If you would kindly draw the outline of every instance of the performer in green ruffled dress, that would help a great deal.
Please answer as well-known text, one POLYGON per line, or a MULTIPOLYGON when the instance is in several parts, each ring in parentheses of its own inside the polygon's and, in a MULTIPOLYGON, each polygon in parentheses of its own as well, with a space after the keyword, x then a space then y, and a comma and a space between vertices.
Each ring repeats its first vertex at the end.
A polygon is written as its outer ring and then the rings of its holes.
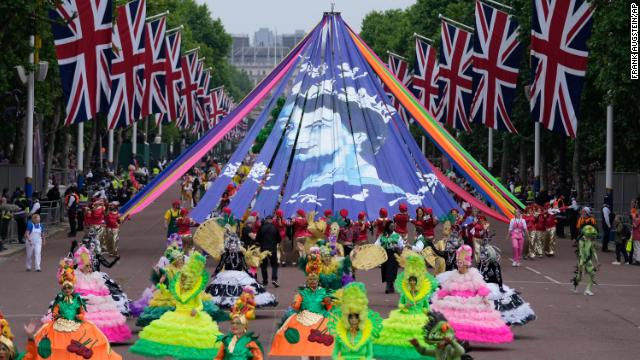
POLYGON ((231 333, 217 337, 221 343, 221 347, 215 360, 263 360, 263 348, 257 337, 253 332, 248 332, 248 321, 246 309, 255 306, 255 304, 247 304, 248 300, 253 300, 252 297, 241 296, 234 306, 231 311, 231 333))
POLYGON ((422 339, 421 324, 425 324, 428 320, 429 300, 431 296, 437 289, 437 280, 427 271, 424 259, 418 255, 412 255, 407 257, 404 271, 398 276, 395 282, 395 289, 400 295, 398 309, 391 311, 389 317, 383 321, 383 328, 381 336, 377 339, 374 345, 375 356, 379 359, 412 359, 423 358, 408 341, 414 338, 422 339))
POLYGON ((374 354, 373 349, 373 342, 380 336, 382 329, 382 319, 378 313, 368 308, 368 300, 364 284, 359 282, 353 282, 348 284, 341 290, 337 301, 338 305, 333 309, 331 319, 328 326, 329 332, 334 336, 335 340, 332 359, 347 360, 364 360, 373 359, 374 354))
POLYGON ((171 357, 180 360, 211 360, 216 356, 220 347, 217 337, 221 335, 217 325, 203 309, 202 295, 209 276, 205 269, 205 258, 199 252, 194 252, 180 272, 171 280, 169 289, 176 302, 176 309, 165 313, 157 320, 152 322, 140 332, 138 341, 130 348, 131 352, 144 356, 160 358, 171 357))

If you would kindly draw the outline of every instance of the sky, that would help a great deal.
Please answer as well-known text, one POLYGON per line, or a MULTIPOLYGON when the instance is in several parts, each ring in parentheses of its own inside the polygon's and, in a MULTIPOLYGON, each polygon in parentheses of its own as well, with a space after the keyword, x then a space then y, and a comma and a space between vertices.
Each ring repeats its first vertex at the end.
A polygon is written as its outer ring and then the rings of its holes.
POLYGON ((214 18, 220 18, 227 32, 233 34, 247 34, 251 35, 260 28, 265 27, 275 30, 279 33, 292 33, 296 30, 308 31, 321 19, 322 13, 331 9, 331 2, 335 3, 335 11, 340 12, 345 20, 354 30, 359 31, 362 21, 366 14, 374 10, 384 10, 398 8, 405 8, 414 3, 416 0, 195 0, 198 2, 207 4, 214 18))

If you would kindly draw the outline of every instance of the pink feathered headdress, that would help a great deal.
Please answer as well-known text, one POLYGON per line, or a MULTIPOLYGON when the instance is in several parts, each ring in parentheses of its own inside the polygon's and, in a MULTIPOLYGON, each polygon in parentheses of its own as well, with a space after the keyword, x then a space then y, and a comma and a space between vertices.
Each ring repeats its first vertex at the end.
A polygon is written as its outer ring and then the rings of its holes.
POLYGON ((83 246, 79 247, 74 254, 74 260, 80 269, 87 265, 91 265, 91 254, 89 250, 83 245, 83 246))
POLYGON ((463 260, 465 265, 470 266, 471 264, 471 260, 473 253, 473 249, 468 245, 461 245, 456 251, 456 258, 459 260, 463 260))

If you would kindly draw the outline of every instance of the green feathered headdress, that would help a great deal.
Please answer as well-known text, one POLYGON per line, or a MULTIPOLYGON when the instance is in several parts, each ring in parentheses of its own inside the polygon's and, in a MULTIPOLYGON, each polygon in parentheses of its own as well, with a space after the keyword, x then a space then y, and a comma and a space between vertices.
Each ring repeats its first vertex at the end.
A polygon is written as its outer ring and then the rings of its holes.
POLYGON ((597 237, 598 233, 597 229, 593 226, 591 225, 587 225, 582 228, 582 232, 583 236, 588 237, 597 237))
POLYGON ((233 215, 231 214, 224 213, 222 217, 221 217, 216 220, 219 225, 224 228, 226 225, 235 226, 236 226, 237 222, 237 221, 233 215))
POLYGON ((368 311, 368 300, 366 288, 364 284, 360 282, 353 282, 346 285, 342 290, 339 301, 341 305, 342 320, 346 328, 350 328, 349 321, 349 314, 358 314, 361 322, 367 319, 368 311))
POLYGON ((179 248, 171 246, 167 248, 164 254, 164 255, 170 263, 171 263, 177 259, 184 256, 184 254, 179 248))
POLYGON ((347 226, 345 221, 342 217, 334 215, 330 217, 327 222, 329 225, 335 223, 336 223, 341 227, 347 226))
POLYGON ((195 251, 190 255, 189 259, 182 269, 172 278, 170 286, 170 290, 176 300, 183 304, 185 304, 196 296, 199 295, 207 284, 209 275, 205 269, 206 259, 201 253, 195 251))

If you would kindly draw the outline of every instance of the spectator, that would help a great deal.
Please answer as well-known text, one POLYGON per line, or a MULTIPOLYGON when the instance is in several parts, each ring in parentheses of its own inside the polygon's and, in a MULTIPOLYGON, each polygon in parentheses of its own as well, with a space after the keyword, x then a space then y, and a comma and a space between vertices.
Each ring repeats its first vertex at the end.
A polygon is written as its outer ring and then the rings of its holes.
POLYGON ((7 198, 3 196, 0 200, 0 251, 7 250, 4 246, 8 238, 9 227, 12 219, 13 219, 13 213, 15 209, 15 205, 9 204, 7 202, 7 198))
POLYGON ((77 220, 77 212, 79 205, 79 197, 77 193, 74 184, 66 192, 65 196, 64 205, 67 212, 70 230, 67 237, 75 237, 77 229, 76 230, 77 220))
POLYGON ((626 251, 626 244, 630 237, 631 236, 629 228, 623 223, 620 215, 616 215, 613 222, 614 230, 614 238, 615 246, 616 260, 611 264, 616 265, 621 265, 621 254, 624 261, 624 263, 630 263, 629 256, 626 251))
POLYGON ((58 201, 61 199, 61 195, 58 186, 56 182, 53 182, 51 189, 50 188, 46 195, 48 201, 58 201))
POLYGON ((279 287, 278 280, 278 267, 277 246, 281 241, 280 232, 273 223, 273 217, 269 214, 257 233, 256 240, 260 247, 260 251, 270 251, 269 257, 262 262, 261 268, 263 283, 265 287, 268 282, 267 262, 271 263, 272 272, 271 277, 273 286, 277 288, 279 287))
POLYGON ((601 214, 602 218, 602 252, 609 252, 608 246, 611 236, 612 222, 614 215, 610 208, 606 197, 603 205, 601 214))
POLYGON ((640 265, 640 214, 636 213, 632 220, 632 232, 633 246, 632 244, 633 252, 632 259, 629 259, 633 265, 640 265))
POLYGON ((240 239, 244 248, 246 249, 253 244, 256 238, 256 234, 253 229, 256 221, 254 216, 249 216, 246 221, 242 229, 241 237, 240 239))
POLYGON ((23 191, 18 188, 17 191, 18 193, 15 200, 15 204, 20 208, 14 213, 14 218, 17 224, 17 229, 18 241, 20 244, 24 244, 24 235, 26 230, 27 224, 27 215, 29 211, 28 201, 23 191))
POLYGON ((45 242, 44 226, 40 222, 40 214, 35 214, 31 217, 31 221, 27 225, 27 229, 25 234, 27 239, 26 248, 27 255, 26 262, 26 270, 31 272, 32 266, 32 260, 35 260, 35 272, 41 272, 41 250, 45 242))
POLYGON ((29 213, 29 217, 34 214, 41 214, 41 206, 39 198, 39 194, 38 192, 34 192, 31 200, 31 204, 29 213))

